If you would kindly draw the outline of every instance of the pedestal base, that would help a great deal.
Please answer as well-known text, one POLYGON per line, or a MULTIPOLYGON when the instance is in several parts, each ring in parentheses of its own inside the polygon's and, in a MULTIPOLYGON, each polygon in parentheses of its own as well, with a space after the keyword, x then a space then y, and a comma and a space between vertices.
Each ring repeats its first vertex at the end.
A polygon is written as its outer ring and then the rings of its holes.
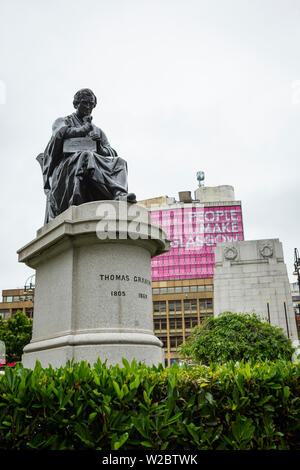
POLYGON ((72 359, 77 362, 86 361, 92 366, 100 358, 102 361, 107 360, 107 365, 122 364, 122 358, 125 358, 129 363, 134 359, 138 362, 142 362, 149 366, 156 365, 160 363, 164 364, 164 353, 162 348, 162 344, 153 334, 131 333, 109 333, 105 332, 96 334, 69 335, 48 340, 32 343, 26 347, 26 352, 23 356, 22 360, 24 367, 33 369, 37 360, 46 368, 50 363, 54 367, 59 367, 72 359))
POLYGON ((164 355, 161 341, 153 335, 151 270, 150 265, 151 258, 168 251, 168 241, 164 232, 158 227, 151 224, 148 211, 141 206, 114 201, 89 203, 69 209, 38 231, 37 238, 19 251, 19 260, 36 269, 35 301, 32 342, 24 348, 22 360, 24 367, 33 368, 38 359, 44 368, 51 364, 53 368, 65 365, 68 360, 87 361, 92 367, 98 358, 110 364, 122 364, 123 356, 129 362, 134 360, 150 365, 164 363, 164 355), (110 225, 104 226, 102 214, 109 212, 110 225), (135 216, 128 211, 138 213, 139 222, 135 223, 135 216))

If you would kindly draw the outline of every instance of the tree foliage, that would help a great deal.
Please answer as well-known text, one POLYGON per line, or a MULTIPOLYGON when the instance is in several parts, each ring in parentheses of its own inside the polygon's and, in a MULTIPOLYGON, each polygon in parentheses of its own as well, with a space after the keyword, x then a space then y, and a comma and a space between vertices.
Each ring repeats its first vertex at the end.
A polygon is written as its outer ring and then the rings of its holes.
POLYGON ((4 320, 0 317, 0 340, 5 343, 6 351, 6 363, 16 362, 20 361, 25 345, 29 343, 31 339, 32 335, 32 320, 28 318, 25 314, 20 311, 18 311, 13 317, 12 319, 4 320))
POLYGON ((194 361, 206 364, 213 362, 224 363, 230 361, 238 361, 243 360, 248 361, 267 360, 275 360, 279 358, 290 360, 294 350, 290 341, 285 335, 281 329, 263 321, 256 315, 240 314, 226 312, 215 318, 209 318, 202 324, 194 329, 191 336, 186 343, 180 347, 180 354, 186 358, 190 358, 194 361))

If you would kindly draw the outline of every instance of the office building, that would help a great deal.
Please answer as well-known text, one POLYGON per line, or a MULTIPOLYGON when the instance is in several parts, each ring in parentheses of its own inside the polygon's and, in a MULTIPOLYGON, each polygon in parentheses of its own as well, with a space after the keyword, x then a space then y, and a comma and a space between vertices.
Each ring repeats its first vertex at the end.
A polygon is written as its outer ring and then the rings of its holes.
POLYGON ((33 315, 34 295, 34 288, 26 289, 12 289, 2 290, 2 302, 0 302, 0 315, 3 319, 7 319, 12 318, 17 311, 21 311, 25 314, 31 319, 33 315))
POLYGON ((152 260, 151 265, 153 297, 153 316, 154 332, 163 342, 165 351, 166 365, 170 365, 174 361, 179 361, 178 346, 187 340, 193 327, 200 324, 208 316, 213 316, 213 280, 215 261, 215 247, 217 243, 228 241, 240 241, 244 239, 241 202, 235 200, 233 186, 223 186, 211 187, 199 186, 192 197, 189 191, 179 192, 179 200, 165 196, 144 200, 138 202, 150 209, 152 222, 163 227, 171 241, 170 251, 152 260))

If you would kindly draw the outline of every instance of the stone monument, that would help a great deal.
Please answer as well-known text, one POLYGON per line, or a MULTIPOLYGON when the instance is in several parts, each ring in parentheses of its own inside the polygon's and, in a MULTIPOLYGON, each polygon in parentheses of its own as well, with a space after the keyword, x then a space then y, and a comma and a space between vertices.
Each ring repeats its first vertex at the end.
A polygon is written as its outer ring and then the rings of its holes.
POLYGON ((265 240, 257 240, 221 243, 216 245, 215 252, 214 297, 214 315, 217 316, 221 313, 228 311, 236 313, 255 313, 259 316, 273 325, 281 328, 293 342, 298 338, 289 280, 283 254, 282 243, 277 239, 267 239, 265 240))
POLYGON ((135 195, 127 191, 127 165, 110 146, 102 130, 91 125, 91 111, 97 100, 89 89, 85 89, 75 94, 74 105, 77 110, 73 115, 58 120, 53 127, 53 135, 44 153, 38 157, 43 172, 44 188, 47 197, 45 225, 37 231, 36 238, 18 251, 19 261, 36 270, 35 299, 32 340, 24 349, 22 360, 24 367, 33 368, 38 359, 44 368, 50 365, 58 367, 73 359, 77 361, 86 360, 92 365, 99 358, 109 364, 121 363, 123 356, 130 362, 134 359, 150 365, 164 362, 162 343, 153 333, 152 312, 151 258, 169 250, 169 241, 161 228, 152 224, 148 210, 135 203, 135 195))

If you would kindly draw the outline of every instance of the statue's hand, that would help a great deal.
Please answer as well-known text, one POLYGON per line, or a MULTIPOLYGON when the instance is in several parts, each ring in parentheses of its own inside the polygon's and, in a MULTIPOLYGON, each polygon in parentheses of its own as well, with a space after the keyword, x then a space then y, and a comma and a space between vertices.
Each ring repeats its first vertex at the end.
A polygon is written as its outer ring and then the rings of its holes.
POLYGON ((94 140, 96 141, 100 140, 100 137, 97 132, 94 131, 90 133, 89 136, 90 137, 94 140))
POLYGON ((87 122, 91 123, 92 121, 92 116, 90 115, 86 115, 88 116, 85 116, 82 118, 84 123, 88 123, 87 122))
POLYGON ((93 130, 93 126, 92 126, 91 122, 87 122, 82 126, 81 130, 82 128, 82 131, 86 134, 84 135, 88 135, 91 130, 93 130))

